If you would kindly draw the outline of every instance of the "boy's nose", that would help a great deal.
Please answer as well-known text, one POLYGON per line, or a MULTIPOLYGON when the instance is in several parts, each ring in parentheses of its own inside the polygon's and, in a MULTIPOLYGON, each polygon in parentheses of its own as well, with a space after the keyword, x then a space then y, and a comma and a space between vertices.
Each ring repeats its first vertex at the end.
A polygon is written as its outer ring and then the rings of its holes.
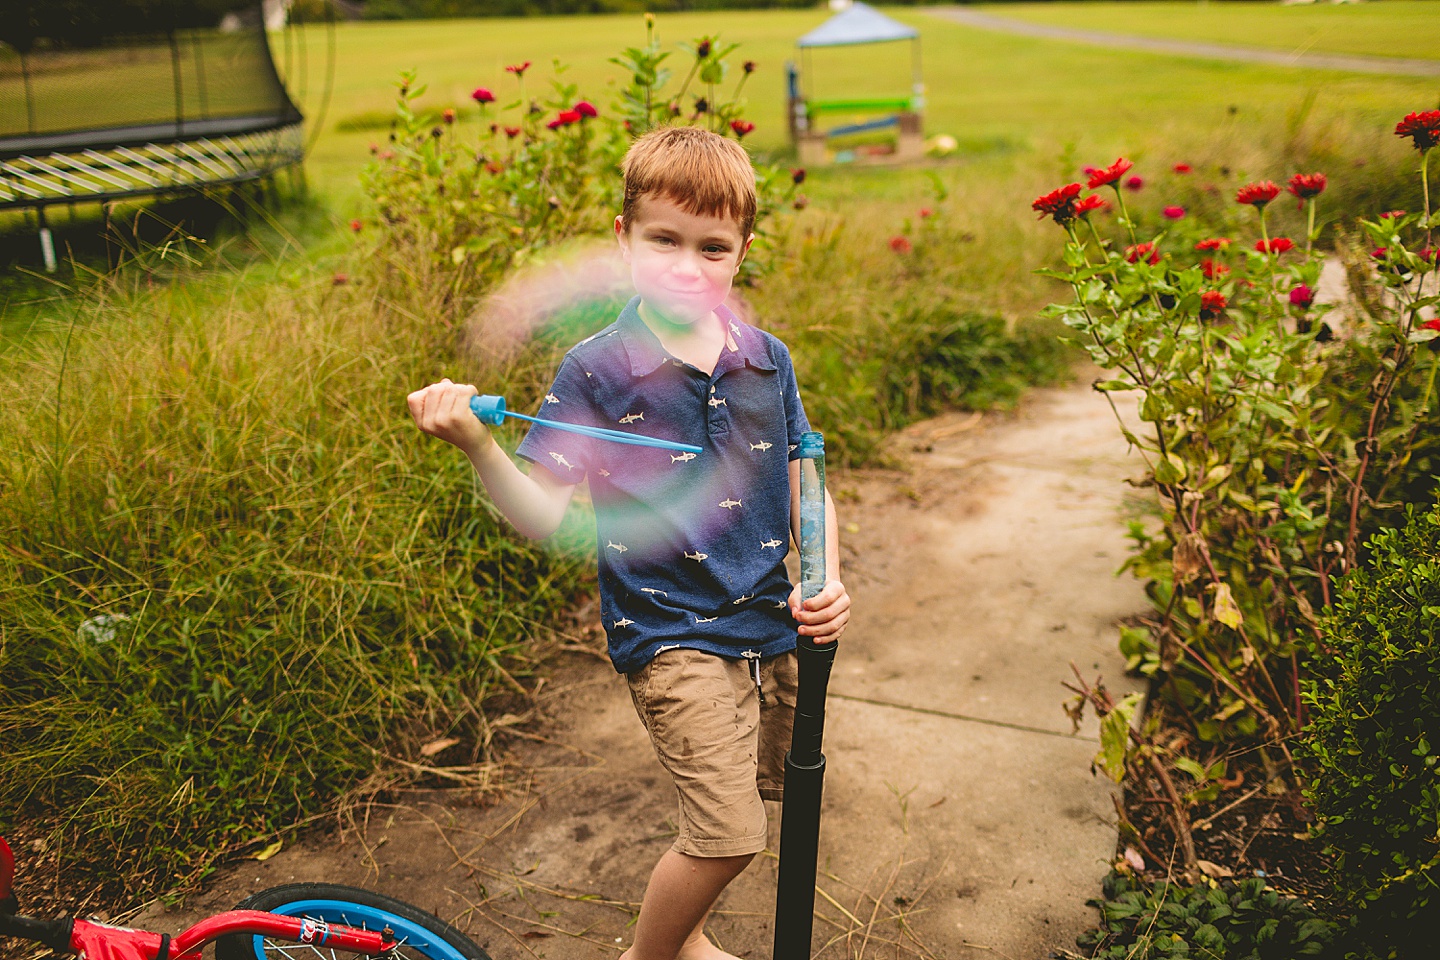
POLYGON ((676 259, 673 268, 675 274, 685 277, 698 277, 702 274, 698 256, 691 253, 685 253, 676 259))

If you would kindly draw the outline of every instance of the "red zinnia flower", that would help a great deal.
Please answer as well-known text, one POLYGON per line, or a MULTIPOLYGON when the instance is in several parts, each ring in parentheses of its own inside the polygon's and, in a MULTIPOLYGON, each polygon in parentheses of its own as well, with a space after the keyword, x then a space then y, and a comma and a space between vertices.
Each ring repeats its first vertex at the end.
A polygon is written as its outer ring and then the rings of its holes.
POLYGON ((1311 174, 1296 174, 1289 179, 1287 190, 1302 201, 1317 196, 1325 190, 1327 183, 1327 177, 1322 173, 1315 173, 1311 174))
POLYGON ((1184 218, 1186 214, 1184 206, 1174 205, 1164 207, 1162 213, 1167 219, 1176 220, 1184 218))
POLYGON ((918 216, 922 219, 929 218, 933 212, 929 207, 921 207, 918 212, 918 216))
POLYGON ((1424 322, 1420 324, 1420 328, 1434 330, 1440 333, 1440 318, 1436 318, 1424 322))
POLYGON ((558 113, 556 118, 546 125, 553 129, 560 127, 567 126, 578 122, 582 119, 582 115, 578 112, 574 110, 563 110, 558 113))
POLYGON ((1203 319, 1209 319, 1216 316, 1227 307, 1228 302, 1224 294, 1219 291, 1204 291, 1201 295, 1201 307, 1200 314, 1203 319))
POLYGON ((750 133, 755 129, 755 124, 746 120, 737 119, 730 122, 730 128, 736 134, 737 138, 741 138, 750 133))
POLYGON ((806 170, 803 168, 793 168, 790 170, 792 181, 795 185, 803 184, 806 178, 806 170))
POLYGON ((1243 204, 1254 205, 1258 208, 1262 208, 1277 197, 1281 189, 1271 181, 1261 181, 1245 185, 1236 193, 1236 202, 1243 204))
POLYGON ((506 126, 504 129, 506 136, 511 139, 519 135, 522 131, 521 127, 506 126))
POLYGON ((352 219, 349 225, 352 232, 359 232, 362 230, 363 224, 361 220, 357 219, 352 219))
POLYGON ((1388 254, 1388 247, 1379 247, 1372 251, 1371 256, 1373 259, 1380 260, 1386 259, 1388 254))
POLYGON ((1211 238, 1202 240, 1196 244, 1195 249, 1202 251, 1222 251, 1226 249, 1232 241, 1227 238, 1211 238))
POLYGON ((1047 215, 1053 217, 1056 223, 1064 226, 1076 217, 1076 198, 1082 190, 1080 183, 1071 183, 1038 198, 1032 202, 1032 209, 1038 211, 1042 220, 1047 215))
POLYGON ((1262 253, 1277 254, 1283 253, 1293 249, 1295 245, 1289 238, 1283 237, 1277 237, 1267 241, 1262 239, 1256 242, 1255 246, 1255 250, 1262 253))
POLYGON ((1395 135, 1412 139, 1415 147, 1423 153, 1440 143, 1440 109, 1422 112, 1411 112, 1395 128, 1395 135))
POLYGON ((526 61, 520 64, 509 65, 505 67, 505 70, 514 74, 518 77, 522 77, 525 72, 531 65, 531 61, 526 61))
POLYGON ((1125 255, 1127 262, 1134 264, 1143 259, 1151 265, 1157 264, 1162 257, 1153 242, 1143 242, 1126 248, 1125 255))
POLYGON ((1075 216, 1087 218, 1092 211, 1109 209, 1110 203, 1101 196, 1092 194, 1076 203, 1073 211, 1075 216))
POLYGON ((1379 219, 1392 219, 1405 216, 1406 211, 1402 210, 1393 210, 1381 214, 1379 219))
POLYGON ((890 248, 897 253, 902 254, 909 254, 913 248, 910 240, 904 236, 895 236, 890 239, 889 244, 890 248))
POLYGON ((1418 251, 1417 255, 1422 261, 1432 263, 1440 262, 1440 248, 1432 247, 1425 247, 1418 251))
POLYGON ((1129 177, 1125 182, 1126 189, 1138 192, 1144 187, 1144 179, 1138 175, 1129 177))
POLYGON ((1223 276, 1229 273, 1229 268, 1222 264, 1218 264, 1210 258, 1206 258, 1202 260, 1202 273, 1205 278, 1213 280, 1223 276))
POLYGON ((478 103, 483 105, 494 101, 496 96, 487 88, 481 87, 476 89, 471 93, 471 98, 478 103))
POLYGON ((337 286, 346 285, 349 281, 348 274, 341 272, 337 272, 332 277, 332 285, 337 286))
POLYGON ((1315 292, 1305 284, 1301 283, 1289 291, 1289 301, 1291 305, 1303 309, 1308 308, 1313 302, 1315 296, 1315 292))
POLYGON ((574 105, 572 110, 582 118, 593 118, 597 116, 598 112, 594 106, 588 101, 582 100, 574 105))
POLYGON ((1106 185, 1114 185, 1119 181, 1123 174, 1133 167, 1133 163, 1126 158, 1118 158, 1113 164, 1106 168, 1096 169, 1089 173, 1088 188, 1093 190, 1106 185))
POLYGON ((1177 174, 1188 174, 1193 171, 1191 165, 1182 162, 1174 165, 1173 172, 1177 174))

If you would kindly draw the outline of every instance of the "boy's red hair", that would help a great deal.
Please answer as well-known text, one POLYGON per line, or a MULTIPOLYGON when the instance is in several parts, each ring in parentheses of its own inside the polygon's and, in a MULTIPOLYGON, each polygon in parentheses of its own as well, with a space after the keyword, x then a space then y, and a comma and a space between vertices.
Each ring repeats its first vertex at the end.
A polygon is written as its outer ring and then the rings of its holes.
POLYGON ((624 197, 621 216, 627 232, 636 214, 640 199, 647 195, 667 198, 691 214, 732 219, 739 226, 742 239, 749 237, 753 229, 757 208, 754 171, 747 153, 741 145, 718 134, 697 127, 677 126, 650 131, 633 143, 621 164, 624 181, 624 197))

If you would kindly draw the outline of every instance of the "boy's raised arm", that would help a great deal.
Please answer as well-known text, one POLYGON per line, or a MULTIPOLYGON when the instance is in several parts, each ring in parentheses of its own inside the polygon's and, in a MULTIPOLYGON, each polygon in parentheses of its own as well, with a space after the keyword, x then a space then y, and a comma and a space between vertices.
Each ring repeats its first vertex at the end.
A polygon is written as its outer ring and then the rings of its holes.
POLYGON ((407 395, 407 404, 417 427, 424 432, 457 446, 466 454, 498 509, 522 535, 535 539, 547 538, 558 529, 577 484, 566 484, 543 468, 526 475, 495 441, 489 429, 470 410, 470 398, 479 394, 475 386, 444 380, 407 395))

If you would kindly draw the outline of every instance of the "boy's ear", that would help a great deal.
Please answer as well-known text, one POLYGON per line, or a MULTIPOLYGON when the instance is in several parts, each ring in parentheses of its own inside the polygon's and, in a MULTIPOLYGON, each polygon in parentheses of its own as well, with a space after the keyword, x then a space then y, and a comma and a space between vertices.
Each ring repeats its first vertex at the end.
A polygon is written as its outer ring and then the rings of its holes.
POLYGON ((755 238, 753 231, 745 240, 739 257, 737 260, 736 272, 738 273, 740 266, 743 262, 755 238))
POLYGON ((625 262, 629 262, 630 251, 629 246, 629 238, 624 219, 622 215, 616 215, 614 222, 614 229, 617 241, 621 250, 622 258, 625 262))

